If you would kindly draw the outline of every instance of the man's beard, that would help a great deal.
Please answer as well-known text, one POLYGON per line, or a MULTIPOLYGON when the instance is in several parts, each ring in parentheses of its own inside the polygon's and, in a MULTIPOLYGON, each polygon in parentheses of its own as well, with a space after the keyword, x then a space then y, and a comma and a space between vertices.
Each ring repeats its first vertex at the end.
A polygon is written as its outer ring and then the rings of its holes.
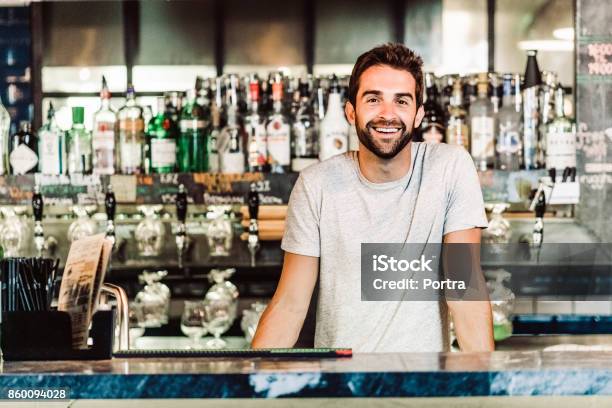
POLYGON ((399 120, 393 120, 389 121, 381 120, 371 121, 366 124, 364 128, 360 128, 357 124, 358 122, 356 119, 356 131, 360 142, 370 151, 380 158, 385 160, 389 160, 393 158, 406 147, 412 138, 412 132, 414 121, 409 127, 399 120), (387 148, 382 148, 376 143, 376 139, 371 133, 374 127, 394 127, 400 129, 401 136, 389 144, 386 144, 387 148))

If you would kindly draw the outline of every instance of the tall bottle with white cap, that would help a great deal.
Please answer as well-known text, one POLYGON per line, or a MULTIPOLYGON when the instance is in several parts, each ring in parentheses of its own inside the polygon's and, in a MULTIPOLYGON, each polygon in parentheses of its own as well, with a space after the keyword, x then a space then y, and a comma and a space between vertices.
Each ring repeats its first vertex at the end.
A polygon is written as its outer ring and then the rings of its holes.
POLYGON ((525 169, 534 169, 539 167, 543 164, 538 162, 538 152, 541 148, 541 139, 539 129, 540 118, 539 115, 539 93, 542 80, 536 57, 538 51, 532 50, 527 52, 527 64, 525 72, 523 95, 523 161, 525 169))
POLYGON ((341 97, 339 84, 337 78, 334 76, 331 83, 327 109, 324 117, 320 125, 320 149, 319 156, 320 160, 325 160, 338 154, 345 153, 348 149, 349 125, 345 116, 341 101, 341 97))
POLYGON ((94 115, 94 119, 92 136, 93 158, 93 172, 96 174, 102 174, 107 175, 114 174, 115 170, 115 136, 116 114, 110 105, 110 101, 111 95, 108 88, 105 77, 102 77, 102 88, 100 94, 101 104, 99 109, 94 115))
POLYGON ((9 138, 10 126, 10 116, 8 112, 2 103, 0 98, 0 175, 5 174, 7 171, 8 162, 7 164, 7 151, 9 138))

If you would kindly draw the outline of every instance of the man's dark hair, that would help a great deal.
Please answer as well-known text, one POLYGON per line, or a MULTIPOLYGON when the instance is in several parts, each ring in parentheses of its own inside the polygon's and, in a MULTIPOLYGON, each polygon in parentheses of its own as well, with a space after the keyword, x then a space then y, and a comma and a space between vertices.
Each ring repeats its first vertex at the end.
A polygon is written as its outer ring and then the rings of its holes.
POLYGON ((352 71, 349 83, 348 98, 352 105, 356 108, 356 99, 361 75, 370 67, 378 65, 386 65, 399 70, 405 70, 413 75, 416 83, 415 92, 417 107, 422 106, 423 82, 423 75, 422 68, 423 62, 420 56, 410 49, 399 43, 388 43, 376 47, 360 55, 357 60, 352 71))

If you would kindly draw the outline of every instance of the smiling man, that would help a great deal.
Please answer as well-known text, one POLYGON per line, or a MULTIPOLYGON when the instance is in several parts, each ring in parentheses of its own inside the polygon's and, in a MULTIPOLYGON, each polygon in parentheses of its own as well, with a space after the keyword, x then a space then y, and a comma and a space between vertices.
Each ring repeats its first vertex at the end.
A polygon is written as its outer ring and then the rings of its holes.
POLYGON ((302 171, 291 194, 284 237, 281 246, 285 253, 284 265, 278 287, 260 322, 252 347, 292 347, 298 338, 317 279, 320 283, 316 317, 315 347, 350 347, 359 352, 407 352, 448 350, 448 311, 452 315, 459 344, 463 351, 489 351, 493 349, 491 310, 488 301, 384 301, 366 302, 361 300, 361 243, 480 243, 480 229, 487 225, 479 182, 471 157, 462 147, 411 142, 414 129, 419 126, 423 116, 422 59, 401 44, 387 44, 370 50, 359 57, 351 74, 346 114, 350 122, 355 125, 360 142, 359 151, 336 156, 302 171))

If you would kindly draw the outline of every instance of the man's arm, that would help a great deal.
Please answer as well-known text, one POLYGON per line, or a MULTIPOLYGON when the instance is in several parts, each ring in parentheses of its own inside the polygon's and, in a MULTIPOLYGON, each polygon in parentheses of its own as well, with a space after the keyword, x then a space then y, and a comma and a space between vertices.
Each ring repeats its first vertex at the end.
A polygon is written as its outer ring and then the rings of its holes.
MULTIPOLYGON (((447 301, 448 306, 453 319, 456 336, 460 347, 461 351, 494 351, 494 346, 493 327, 491 305, 489 301, 460 301, 447 301)), ((481 240, 481 231, 478 227, 469 229, 451 232, 444 236, 444 243, 474 243, 479 244, 481 240)), ((474 258, 478 260, 478 265, 474 266, 480 269, 479 261, 480 257, 480 253, 474 254, 474 258)), ((484 285, 484 277, 480 271, 479 279, 481 277, 484 285)), ((474 250, 479 250, 479 246, 474 246, 474 250)))
POLYGON ((278 286, 274 295, 259 321, 258 327, 252 342, 252 348, 288 348, 293 347, 297 340, 309 307, 310 302, 317 279, 319 267, 319 258, 285 252, 283 268, 278 286))

